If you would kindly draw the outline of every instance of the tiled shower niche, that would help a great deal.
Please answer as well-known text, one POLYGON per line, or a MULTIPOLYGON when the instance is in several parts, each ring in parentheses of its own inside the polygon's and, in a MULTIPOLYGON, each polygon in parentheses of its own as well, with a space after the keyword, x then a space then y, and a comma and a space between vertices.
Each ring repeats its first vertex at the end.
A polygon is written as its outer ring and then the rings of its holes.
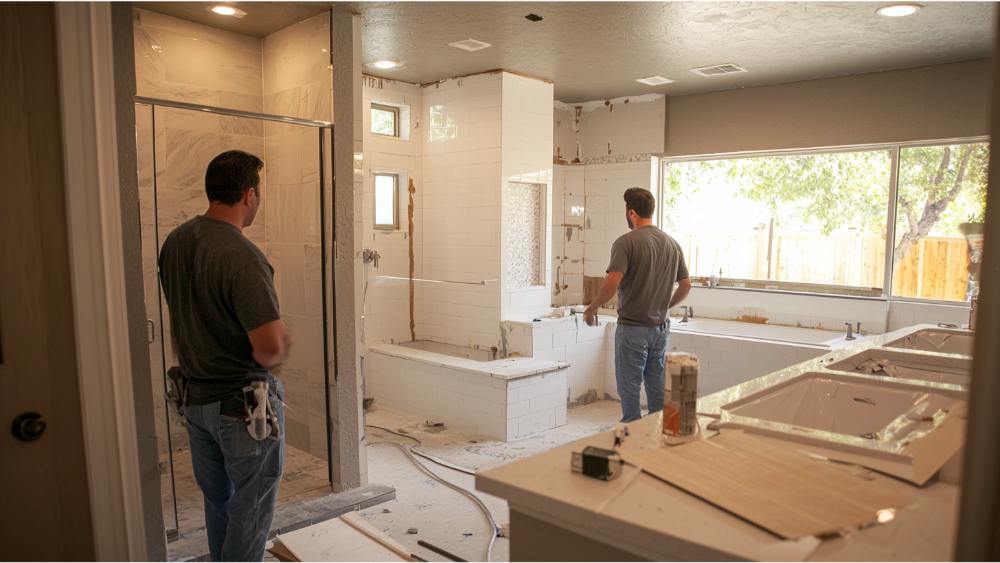
POLYGON ((508 267, 507 280, 509 288, 537 286, 542 285, 541 266, 544 239, 543 204, 542 194, 546 191, 546 184, 510 182, 508 197, 508 267))

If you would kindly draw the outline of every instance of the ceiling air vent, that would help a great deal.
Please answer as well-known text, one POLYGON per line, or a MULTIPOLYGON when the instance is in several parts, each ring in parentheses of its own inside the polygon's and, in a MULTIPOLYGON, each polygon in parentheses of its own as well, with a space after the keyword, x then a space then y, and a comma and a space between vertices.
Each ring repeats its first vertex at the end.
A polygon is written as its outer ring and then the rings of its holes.
POLYGON ((477 51, 491 46, 490 44, 473 39, 464 40, 450 43, 447 45, 469 51, 477 51))
POLYGON ((652 86, 671 83, 675 81, 659 76, 647 77, 649 78, 636 79, 636 81, 652 86))
POLYGON ((724 64, 716 65, 691 69, 691 72, 704 76, 714 76, 747 72, 747 70, 735 64, 728 63, 724 64))

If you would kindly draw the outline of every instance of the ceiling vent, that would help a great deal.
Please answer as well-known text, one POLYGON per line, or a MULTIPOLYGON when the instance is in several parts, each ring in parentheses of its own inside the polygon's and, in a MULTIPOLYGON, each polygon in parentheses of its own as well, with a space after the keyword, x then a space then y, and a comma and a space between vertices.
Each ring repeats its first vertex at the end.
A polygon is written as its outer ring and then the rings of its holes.
POLYGON ((691 69, 693 73, 708 77, 728 74, 741 73, 747 72, 747 70, 735 64, 727 63, 728 64, 723 64, 691 69))
POLYGON ((450 46, 469 51, 477 51, 491 46, 490 44, 473 39, 468 39, 461 41, 454 42, 447 44, 450 46))
POLYGON ((654 76, 652 77, 638 79, 635 81, 642 83, 652 86, 655 86, 674 82, 675 81, 659 76, 654 76))

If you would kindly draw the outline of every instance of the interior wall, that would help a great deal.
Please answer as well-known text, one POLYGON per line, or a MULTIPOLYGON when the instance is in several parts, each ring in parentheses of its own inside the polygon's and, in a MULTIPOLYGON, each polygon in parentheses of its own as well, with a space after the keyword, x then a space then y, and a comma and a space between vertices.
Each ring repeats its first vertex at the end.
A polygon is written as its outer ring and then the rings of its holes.
MULTIPOLYGON (((363 89, 364 152, 362 218, 363 247, 379 252, 380 258, 378 266, 366 264, 367 284, 364 312, 365 346, 381 343, 403 342, 413 339, 410 328, 410 289, 408 280, 381 277, 408 278, 411 272, 410 244, 413 244, 413 272, 415 278, 423 278, 424 198, 421 134, 426 130, 422 98, 423 90, 419 85, 365 76, 363 89), (398 228, 390 231, 374 229, 374 172, 400 173, 397 213, 399 220, 398 228), (401 120, 400 127, 409 127, 408 136, 388 137, 371 133, 371 106, 373 102, 409 109, 410 120, 401 120), (408 224, 409 185, 413 182, 413 231, 411 235, 408 224)), ((425 283, 415 281, 413 300, 415 326, 422 313, 421 304, 425 283)))
MULTIPOLYGON (((439 82, 424 89, 422 101, 428 122, 422 134, 423 204, 423 274, 426 279, 468 282, 499 280, 501 272, 501 122, 502 74, 484 74, 439 82)), ((437 283, 424 283, 422 287, 422 315, 417 337, 467 346, 492 347, 499 345, 500 289, 498 281, 481 286, 437 283)))
POLYGON ((989 135, 989 124, 992 68, 988 59, 968 61, 773 85, 738 89, 668 98, 664 156, 681 156, 927 140, 989 135))
POLYGON ((547 314, 551 306, 552 276, 552 189, 553 165, 548 153, 553 144, 553 129, 549 125, 553 120, 553 84, 542 80, 505 72, 502 76, 501 122, 501 178, 500 239, 499 250, 501 301, 500 320, 527 320, 547 314), (513 226, 515 221, 535 214, 534 200, 519 202, 512 197, 512 183, 536 185, 539 200, 538 219, 541 232, 536 236, 514 237, 513 226), (533 260, 538 260, 539 283, 525 286, 510 273, 518 265, 523 271, 533 267, 533 260))

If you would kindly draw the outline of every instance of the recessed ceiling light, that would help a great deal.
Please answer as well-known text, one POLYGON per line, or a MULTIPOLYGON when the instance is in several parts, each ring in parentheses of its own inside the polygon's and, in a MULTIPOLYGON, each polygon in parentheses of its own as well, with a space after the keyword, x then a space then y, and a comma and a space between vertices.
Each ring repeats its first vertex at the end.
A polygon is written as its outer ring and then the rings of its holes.
POLYGON ((917 12, 922 6, 914 4, 900 4, 898 5, 893 5, 884 7, 877 10, 877 14, 888 17, 903 17, 911 15, 917 12))
POLYGON ((671 83, 675 81, 659 76, 654 76, 635 80, 638 82, 653 86, 671 83))
POLYGON ((230 16, 238 18, 242 18, 247 14, 242 10, 238 9, 228 5, 216 5, 209 9, 216 14, 230 16))
POLYGON ((399 64, 395 61, 387 60, 379 60, 381 61, 376 61, 371 65, 381 69, 386 69, 393 68, 399 64))

